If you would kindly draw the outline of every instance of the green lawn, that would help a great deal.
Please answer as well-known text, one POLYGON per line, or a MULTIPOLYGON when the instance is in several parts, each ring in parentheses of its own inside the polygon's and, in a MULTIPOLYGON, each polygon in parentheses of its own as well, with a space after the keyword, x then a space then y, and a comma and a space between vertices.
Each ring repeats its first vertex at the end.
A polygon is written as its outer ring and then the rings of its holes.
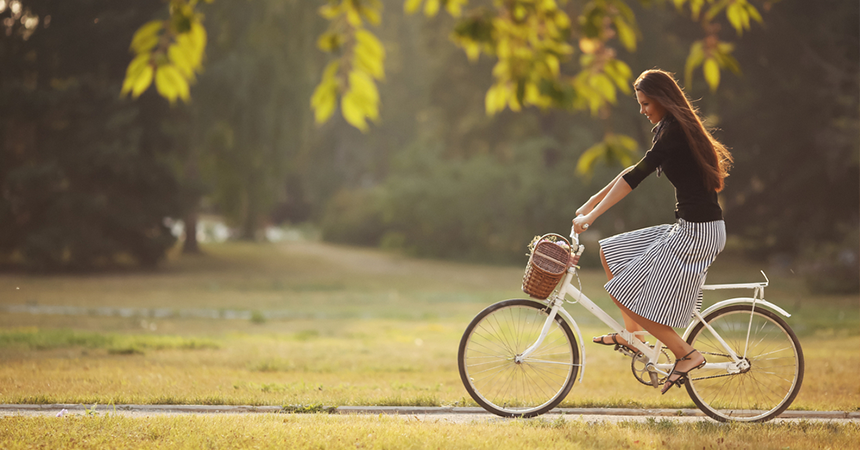
MULTIPOLYGON (((173 403, 284 405, 472 405, 457 375, 456 353, 460 335, 472 316, 494 301, 523 296, 519 289, 523 268, 473 265, 413 259, 372 250, 333 246, 314 242, 295 242, 273 245, 234 243, 206 247, 207 257, 175 257, 152 273, 119 273, 91 276, 52 276, 0 275, 0 403, 168 404, 173 403), (14 305, 76 307, 86 315, 34 314, 5 310, 14 305), (131 308, 120 315, 102 315, 107 306, 131 308), (241 319, 203 318, 204 313, 241 319)), ((791 272, 772 275, 766 298, 794 314, 787 320, 800 336, 806 357, 806 378, 792 409, 853 410, 860 408, 860 310, 856 296, 811 295, 791 272)), ((629 360, 605 347, 586 345, 587 364, 583 383, 575 385, 563 406, 695 407, 682 389, 664 396, 632 379, 629 360)), ((727 257, 713 265, 709 283, 759 281, 759 268, 727 257)), ((610 312, 601 270, 583 271, 583 290, 610 312)), ((575 305, 568 307, 587 337, 605 332, 605 327, 575 305)), ((707 293, 706 304, 722 299, 725 293, 707 293)), ((747 292, 729 292, 733 296, 747 296, 747 292)))
POLYGON ((677 423, 667 420, 653 420, 645 422, 595 423, 575 418, 548 420, 543 419, 479 421, 467 424, 454 424, 436 420, 422 421, 409 417, 252 414, 248 415, 190 415, 132 418, 101 412, 95 416, 53 417, 0 417, 0 448, 9 449, 47 448, 56 449, 149 449, 157 446, 178 449, 220 448, 249 449, 464 449, 537 448, 613 450, 625 448, 648 449, 746 449, 753 450, 776 449, 856 449, 860 428, 856 423, 816 423, 718 424, 713 422, 677 423))

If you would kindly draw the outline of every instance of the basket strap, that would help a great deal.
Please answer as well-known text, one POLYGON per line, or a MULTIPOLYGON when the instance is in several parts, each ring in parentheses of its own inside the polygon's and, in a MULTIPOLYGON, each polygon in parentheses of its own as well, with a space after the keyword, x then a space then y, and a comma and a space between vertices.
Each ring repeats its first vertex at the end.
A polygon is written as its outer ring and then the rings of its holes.
POLYGON ((562 262, 558 260, 547 255, 540 255, 541 258, 545 258, 551 261, 558 263, 558 264, 563 266, 567 266, 567 263, 562 262))

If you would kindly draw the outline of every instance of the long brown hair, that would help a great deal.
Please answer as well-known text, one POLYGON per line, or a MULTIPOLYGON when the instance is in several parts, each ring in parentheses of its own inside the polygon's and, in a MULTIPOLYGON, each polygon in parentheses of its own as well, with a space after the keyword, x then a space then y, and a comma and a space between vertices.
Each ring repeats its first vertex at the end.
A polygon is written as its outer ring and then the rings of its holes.
POLYGON ((728 149, 712 136, 710 132, 706 129, 696 111, 671 74, 657 69, 644 71, 634 83, 634 88, 665 108, 667 114, 675 118, 682 128, 695 159, 703 171, 705 184, 708 189, 720 192, 724 186, 724 180, 727 176, 733 160, 732 156, 728 149))

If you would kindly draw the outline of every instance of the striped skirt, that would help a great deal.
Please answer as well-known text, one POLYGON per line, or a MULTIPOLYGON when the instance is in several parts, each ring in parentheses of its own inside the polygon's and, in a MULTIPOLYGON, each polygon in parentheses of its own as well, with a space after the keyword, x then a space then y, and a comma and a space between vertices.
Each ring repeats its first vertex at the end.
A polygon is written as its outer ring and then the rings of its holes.
POLYGON ((679 219, 676 223, 651 227, 620 234, 601 240, 600 245, 613 278, 605 285, 607 292, 631 311, 644 318, 672 327, 685 327, 690 323, 693 313, 701 308, 703 287, 709 266, 724 248, 726 239, 725 225, 723 220, 700 223, 679 219))

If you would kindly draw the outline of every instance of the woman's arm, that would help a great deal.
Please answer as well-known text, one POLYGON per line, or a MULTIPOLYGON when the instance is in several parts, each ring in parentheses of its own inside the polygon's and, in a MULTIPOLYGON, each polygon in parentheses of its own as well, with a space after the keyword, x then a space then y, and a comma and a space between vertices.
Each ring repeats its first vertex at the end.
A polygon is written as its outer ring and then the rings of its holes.
POLYGON ((627 173, 632 170, 636 166, 630 166, 622 171, 609 183, 592 197, 576 211, 576 215, 587 215, 602 201, 620 179, 627 173))
POLYGON ((633 190, 622 176, 631 169, 628 168, 615 178, 612 183, 602 190, 592 198, 602 195, 598 201, 597 205, 591 209, 588 213, 573 220, 574 232, 581 233, 597 219, 601 215, 633 190))

